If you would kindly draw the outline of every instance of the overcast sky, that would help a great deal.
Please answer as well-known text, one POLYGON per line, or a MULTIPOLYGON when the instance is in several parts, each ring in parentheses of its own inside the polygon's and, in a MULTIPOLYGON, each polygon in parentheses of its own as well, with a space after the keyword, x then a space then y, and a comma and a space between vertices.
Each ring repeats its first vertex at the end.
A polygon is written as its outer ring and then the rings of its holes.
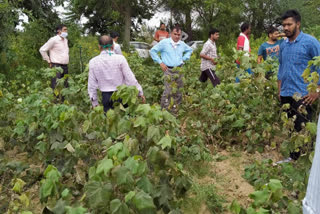
MULTIPOLYGON (((149 20, 145 19, 143 21, 147 26, 151 27, 158 28, 160 24, 160 21, 164 21, 166 22, 170 17, 170 12, 168 11, 165 11, 161 12, 156 12, 154 16, 149 20)), ((57 6, 59 7, 54 7, 54 8, 58 13, 61 19, 64 19, 65 17, 63 14, 66 12, 65 8, 62 6, 57 6)), ((21 30, 23 29, 22 24, 24 22, 28 22, 28 18, 25 14, 21 13, 19 18, 23 21, 16 27, 21 30)), ((85 23, 87 19, 85 18, 84 17, 81 21, 81 23, 85 23)), ((66 4, 65 6, 67 6, 66 4)))

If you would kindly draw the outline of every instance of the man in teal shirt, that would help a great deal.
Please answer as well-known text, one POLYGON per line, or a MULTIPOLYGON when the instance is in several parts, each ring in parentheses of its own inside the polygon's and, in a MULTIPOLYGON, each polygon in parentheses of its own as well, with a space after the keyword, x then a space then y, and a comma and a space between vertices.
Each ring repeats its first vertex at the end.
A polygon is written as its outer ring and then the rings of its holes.
POLYGON ((150 50, 150 54, 153 60, 158 63, 163 71, 165 76, 164 80, 165 88, 161 98, 161 107, 166 109, 170 111, 171 113, 176 114, 178 110, 178 105, 181 104, 182 99, 182 95, 180 89, 183 87, 182 74, 174 68, 183 66, 185 60, 189 60, 193 50, 186 44, 181 40, 181 29, 176 26, 172 29, 171 38, 161 40, 161 41, 150 50), (172 86, 176 86, 178 90, 173 90, 172 86), (160 52, 161 57, 157 56, 160 52))

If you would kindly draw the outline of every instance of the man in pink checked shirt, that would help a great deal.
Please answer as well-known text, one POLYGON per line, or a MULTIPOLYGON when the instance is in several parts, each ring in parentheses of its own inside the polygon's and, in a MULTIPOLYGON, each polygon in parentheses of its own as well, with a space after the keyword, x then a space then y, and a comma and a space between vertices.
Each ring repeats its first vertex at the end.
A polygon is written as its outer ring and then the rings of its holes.
POLYGON ((111 99, 113 92, 116 91, 118 86, 122 85, 126 85, 135 86, 139 91, 139 95, 145 103, 145 98, 143 95, 143 91, 141 85, 139 84, 130 68, 126 59, 123 55, 119 55, 115 54, 113 50, 114 46, 112 38, 104 35, 100 37, 99 42, 99 48, 101 52, 99 55, 90 60, 89 65, 88 92, 91 101, 93 106, 94 107, 98 105, 98 101, 97 88, 102 92, 102 102, 104 107, 104 111, 107 112, 108 110, 113 108, 113 102, 111 99))
MULTIPOLYGON (((57 83, 57 79, 61 79, 62 78, 66 75, 68 74, 69 52, 68 42, 67 38, 68 34, 68 30, 66 26, 61 24, 57 26, 56 31, 57 35, 49 39, 39 50, 43 58, 43 59, 47 61, 50 67, 61 67, 63 71, 63 73, 57 72, 56 77, 51 79, 51 86, 54 90, 55 88, 57 83), (49 56, 48 54, 49 51, 49 56)), ((66 88, 67 86, 68 88, 68 83, 66 79, 64 83, 64 84, 66 88)))

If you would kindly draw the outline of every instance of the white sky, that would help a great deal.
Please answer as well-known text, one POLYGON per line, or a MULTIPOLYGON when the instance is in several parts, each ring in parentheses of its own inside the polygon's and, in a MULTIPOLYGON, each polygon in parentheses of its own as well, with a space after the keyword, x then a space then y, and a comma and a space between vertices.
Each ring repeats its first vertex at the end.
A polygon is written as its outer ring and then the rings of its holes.
MULTIPOLYGON (((149 20, 145 19, 142 21, 148 26, 154 28, 158 28, 160 24, 161 21, 163 21, 166 23, 167 23, 170 17, 170 12, 168 11, 164 11, 162 12, 156 12, 154 16, 149 20)), ((28 17, 24 14, 21 12, 19 17, 21 21, 17 27, 17 29, 22 30, 23 30, 23 25, 22 27, 23 22, 28 22, 28 17)), ((64 14, 66 11, 66 9, 62 6, 57 6, 59 7, 54 7, 54 8, 58 13, 61 19, 63 19, 65 18, 64 14)), ((80 23, 84 23, 88 20, 85 17, 80 20, 80 23)), ((65 6, 67 6, 66 4, 65 6)))

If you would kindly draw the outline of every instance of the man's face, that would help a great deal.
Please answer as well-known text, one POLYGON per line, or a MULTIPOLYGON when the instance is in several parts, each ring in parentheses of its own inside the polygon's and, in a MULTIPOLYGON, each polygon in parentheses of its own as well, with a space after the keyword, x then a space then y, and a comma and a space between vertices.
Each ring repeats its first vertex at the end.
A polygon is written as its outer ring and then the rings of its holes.
POLYGON ((288 18, 284 20, 283 20, 282 24, 284 32, 286 35, 286 37, 290 38, 294 36, 296 33, 298 29, 299 31, 300 26, 300 22, 296 22, 292 17, 290 17, 288 18))
POLYGON ((217 33, 211 34, 211 37, 213 41, 217 41, 218 40, 220 35, 219 36, 219 32, 215 32, 217 33))
POLYGON ((165 24, 162 24, 160 27, 160 29, 164 31, 165 29, 166 31, 166 27, 165 24))
POLYGON ((277 41, 277 40, 279 36, 279 32, 277 31, 274 32, 269 34, 269 38, 273 41, 277 41))
POLYGON ((62 32, 68 32, 67 26, 66 28, 65 26, 60 30, 58 32, 59 36, 62 32))
POLYGON ((178 30, 174 29, 171 34, 171 37, 174 42, 178 42, 180 40, 181 34, 181 30, 177 31, 178 30))
POLYGON ((247 30, 247 31, 246 35, 250 35, 251 33, 251 25, 247 30))

